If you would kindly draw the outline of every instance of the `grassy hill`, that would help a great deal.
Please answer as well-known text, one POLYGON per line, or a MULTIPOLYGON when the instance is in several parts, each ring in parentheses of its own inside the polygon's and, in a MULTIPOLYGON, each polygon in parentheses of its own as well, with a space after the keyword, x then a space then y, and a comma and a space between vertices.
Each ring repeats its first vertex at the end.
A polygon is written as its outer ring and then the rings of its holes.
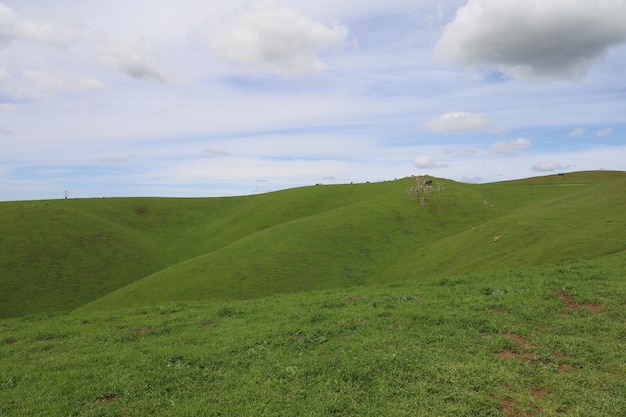
POLYGON ((0 216, 5 220, 0 227, 0 317, 55 310, 66 311, 82 307, 82 312, 170 301, 254 298, 278 293, 391 282, 438 274, 462 274, 557 262, 569 259, 591 259, 626 250, 625 174, 621 172, 584 172, 492 184, 474 185, 432 178, 432 192, 424 194, 407 193, 416 183, 412 178, 380 183, 306 187, 247 197, 188 199, 138 198, 67 200, 0 203, 0 216))
POLYGON ((626 368, 624 363, 626 310, 626 198, 626 174, 619 172, 584 172, 475 186, 433 178, 422 179, 418 191, 414 178, 382 183, 308 187, 249 197, 194 199, 133 198, 0 203, 0 295, 0 314, 0 336, 0 416, 272 416, 291 415, 314 416, 626 416, 626 368))
POLYGON ((122 310, 49 315, 40 314, 0 320, 0 415, 5 416, 228 416, 574 416, 626 416, 626 379, 624 330, 626 290, 626 256, 622 253, 597 260, 462 276, 440 275, 391 284, 282 294, 250 300, 168 303, 122 310))

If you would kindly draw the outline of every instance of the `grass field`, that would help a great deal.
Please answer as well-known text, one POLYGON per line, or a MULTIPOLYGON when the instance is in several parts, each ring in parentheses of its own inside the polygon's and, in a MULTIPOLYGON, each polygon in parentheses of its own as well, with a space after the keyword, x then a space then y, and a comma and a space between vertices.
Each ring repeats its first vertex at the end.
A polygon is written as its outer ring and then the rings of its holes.
POLYGON ((194 199, 129 198, 0 203, 0 248, 0 318, 49 311, 93 311, 159 302, 226 299, 248 299, 280 293, 336 288, 404 280, 439 274, 466 274, 558 262, 569 259, 591 259, 625 250, 626 220, 624 194, 626 175, 622 172, 585 172, 494 184, 472 185, 431 178, 436 188, 421 205, 418 196, 407 194, 416 181, 411 178, 380 183, 307 187, 248 197, 194 199), (493 237, 502 236, 495 245, 493 237))
POLYGON ((0 203, 0 324, 0 416, 598 416, 626 416, 626 174, 622 172, 583 172, 476 186, 424 177, 418 191, 415 177, 380 183, 308 187, 248 197, 194 199, 130 198, 0 203))
POLYGON ((95 313, 28 316, 0 321, 0 415, 13 416, 337 416, 617 416, 626 415, 626 331, 626 282, 623 274, 626 260, 623 254, 592 262, 584 261, 553 266, 478 275, 444 276, 395 284, 278 295, 252 300, 160 304, 149 307, 95 313))

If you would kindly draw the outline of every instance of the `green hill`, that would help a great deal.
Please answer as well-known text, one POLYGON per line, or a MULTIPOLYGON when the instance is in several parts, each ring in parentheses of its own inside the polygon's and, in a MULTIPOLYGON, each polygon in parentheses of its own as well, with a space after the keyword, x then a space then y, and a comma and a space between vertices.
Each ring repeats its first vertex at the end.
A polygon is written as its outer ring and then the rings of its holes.
POLYGON ((574 258, 592 259, 626 250, 626 201, 623 197, 626 175, 622 172, 583 172, 482 185, 463 184, 435 178, 419 193, 407 192, 417 184, 414 178, 378 183, 306 187, 247 197, 188 199, 142 198, 66 200, 0 203, 0 215, 5 220, 0 226, 0 316, 12 316, 41 311, 95 310, 172 301, 254 298, 279 293, 386 283, 435 274, 460 274, 552 263, 574 258))
POLYGON ((626 308, 625 253, 600 259, 458 277, 423 277, 398 283, 283 294, 248 300, 169 303, 112 311, 36 314, 0 320, 0 416, 104 416, 407 416, 626 416, 626 369, 624 361, 626 308))
POLYGON ((0 327, 0 416, 203 416, 207 415, 408 416, 452 415, 459 416, 617 416, 626 414, 624 350, 626 243, 625 172, 585 172, 474 186, 433 178, 410 178, 384 183, 307 187, 248 197, 192 199, 133 198, 0 203, 0 313, 0 327))

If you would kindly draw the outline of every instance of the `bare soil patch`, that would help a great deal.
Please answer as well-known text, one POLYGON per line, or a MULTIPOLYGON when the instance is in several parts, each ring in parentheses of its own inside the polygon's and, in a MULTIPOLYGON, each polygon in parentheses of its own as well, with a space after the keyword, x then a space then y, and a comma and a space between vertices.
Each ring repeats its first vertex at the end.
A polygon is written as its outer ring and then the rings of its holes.
POLYGON ((500 401, 500 405, 498 409, 501 413, 508 417, 530 417, 535 415, 534 411, 519 409, 515 408, 513 399, 507 397, 501 400, 500 401))
POLYGON ((214 321, 206 320, 208 321, 205 321, 201 323, 200 324, 201 327, 204 327, 214 325, 217 323, 214 321))
POLYGON ((598 304, 584 303, 580 303, 573 298, 566 290, 558 290, 557 293, 560 300, 569 308, 574 311, 578 311, 584 308, 590 310, 592 313, 597 314, 602 310, 603 306, 604 305, 598 304))
POLYGON ((499 352, 495 352, 494 355, 501 358, 508 359, 512 358, 521 362, 526 363, 531 363, 535 362, 535 358, 533 354, 529 353, 519 353, 515 352, 510 348, 508 347, 499 352))
POLYGON ((547 393, 545 390, 541 389, 537 389, 533 391, 532 394, 533 397, 538 399, 543 397, 548 394, 547 393))
POLYGON ((517 334, 513 333, 507 333, 501 335, 513 341, 521 347, 524 348, 528 347, 528 342, 521 336, 517 334))
POLYGON ((18 340, 16 339, 6 339, 5 342, 5 344, 13 344, 17 343, 18 340))

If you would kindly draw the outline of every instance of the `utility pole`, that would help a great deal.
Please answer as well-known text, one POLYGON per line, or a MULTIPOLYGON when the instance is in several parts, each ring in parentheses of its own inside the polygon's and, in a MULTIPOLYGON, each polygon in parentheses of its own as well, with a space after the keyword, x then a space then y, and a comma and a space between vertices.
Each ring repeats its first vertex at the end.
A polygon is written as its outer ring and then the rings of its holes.
POLYGON ((64 198, 67 199, 68 199, 68 193, 67 189, 64 193, 64 198))

